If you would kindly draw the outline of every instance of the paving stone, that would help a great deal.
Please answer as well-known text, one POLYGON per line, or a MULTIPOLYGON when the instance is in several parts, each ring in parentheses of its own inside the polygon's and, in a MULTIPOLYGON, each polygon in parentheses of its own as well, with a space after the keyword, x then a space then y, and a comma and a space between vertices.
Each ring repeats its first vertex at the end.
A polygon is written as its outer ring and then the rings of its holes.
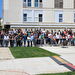
POLYGON ((3 60, 14 59, 14 58, 11 53, 9 49, 9 48, 4 47, 0 47, 0 60, 3 60))
POLYGON ((6 60, 6 63, 5 61, 1 62, 0 63, 0 70, 12 70, 17 71, 15 70, 20 71, 26 72, 31 75, 36 74, 40 74, 40 73, 44 74, 45 73, 54 73, 65 72, 70 71, 70 70, 61 65, 61 66, 54 61, 49 57, 44 57, 40 58, 30 58, 20 59, 10 60, 6 60))

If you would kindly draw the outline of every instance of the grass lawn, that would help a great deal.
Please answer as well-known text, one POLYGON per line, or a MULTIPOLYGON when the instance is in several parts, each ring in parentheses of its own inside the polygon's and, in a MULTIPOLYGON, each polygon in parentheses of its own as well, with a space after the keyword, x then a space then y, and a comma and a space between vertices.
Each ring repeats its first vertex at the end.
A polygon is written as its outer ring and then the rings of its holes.
POLYGON ((59 56, 59 55, 48 51, 37 47, 11 47, 13 48, 10 47, 11 52, 15 58, 23 58, 36 57, 41 57, 54 56, 59 56))
POLYGON ((66 73, 62 73, 50 74, 38 74, 41 75, 75 75, 75 72, 64 72, 66 73))

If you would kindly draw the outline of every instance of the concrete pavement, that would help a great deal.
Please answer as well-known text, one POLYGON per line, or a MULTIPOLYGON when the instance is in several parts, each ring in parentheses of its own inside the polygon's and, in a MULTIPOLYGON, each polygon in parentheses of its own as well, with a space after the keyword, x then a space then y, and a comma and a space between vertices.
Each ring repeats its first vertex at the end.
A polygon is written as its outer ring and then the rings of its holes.
MULTIPOLYGON (((10 72, 8 73, 12 72, 11 73, 13 72, 18 73, 16 72, 23 73, 23 75, 27 75, 25 74, 30 75, 42 74, 47 73, 53 73, 66 72, 70 71, 70 70, 63 66, 58 64, 49 57, 41 57, 43 58, 39 57, 41 58, 31 58, 19 59, 9 60, 1 62, 0 63, 0 70, 2 70, 6 72, 10 72)), ((10 74, 13 75, 17 75, 15 74, 10 74)), ((20 75, 22 75, 21 73, 20 75)))
MULTIPOLYGON (((9 74, 14 75, 34 75, 38 74, 51 73, 67 72, 71 71, 62 65, 57 64, 56 62, 49 57, 45 57, 33 58, 28 58, 18 59, 14 59, 14 58, 11 53, 9 49, 10 48, 0 48, 0 59, 3 59, 1 60, 0 61, 0 75, 11 75, 9 74), (11 60, 6 60, 9 59, 11 60)), ((65 59, 75 65, 75 59, 74 61, 75 57, 75 47, 74 46, 72 47, 65 48, 57 47, 43 46, 44 47, 40 47, 47 50, 58 54, 62 56, 61 57, 65 59)))
POLYGON ((59 54, 61 57, 75 65, 75 46, 68 46, 67 48, 63 48, 60 46, 54 47, 46 46, 42 46, 44 47, 40 47, 42 48, 55 53, 59 54))
POLYGON ((14 59, 14 58, 11 53, 9 49, 9 48, 4 47, 0 47, 0 60, 5 60, 10 59, 14 59))

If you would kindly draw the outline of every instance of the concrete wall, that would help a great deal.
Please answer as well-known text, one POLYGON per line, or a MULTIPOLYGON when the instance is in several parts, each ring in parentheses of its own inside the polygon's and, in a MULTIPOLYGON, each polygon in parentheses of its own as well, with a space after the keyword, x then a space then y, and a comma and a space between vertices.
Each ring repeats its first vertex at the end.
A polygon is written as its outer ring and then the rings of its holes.
POLYGON ((54 0, 43 0, 43 7, 46 8, 54 8, 54 0))
POLYGON ((63 11, 64 17, 63 16, 64 19, 64 23, 74 23, 74 12, 69 10, 65 10, 63 11))
POLYGON ((44 22, 52 22, 50 23, 55 22, 55 21, 54 17, 55 19, 54 13, 55 12, 51 10, 48 10, 44 11, 44 22))
POLYGON ((66 8, 72 8, 73 10, 74 6, 74 0, 63 0, 63 7, 66 8))
POLYGON ((56 18, 57 20, 57 16, 55 14, 56 12, 61 10, 63 13, 63 23, 75 23, 73 22, 74 20, 74 12, 75 10, 73 9, 74 5, 74 0, 62 0, 64 1, 63 5, 64 3, 63 7, 65 8, 61 9, 54 9, 54 0, 43 0, 43 8, 34 8, 34 0, 32 0, 32 7, 27 9, 28 8, 23 8, 23 0, 3 0, 4 4, 3 7, 4 5, 4 10, 3 8, 4 12, 4 17, 3 18, 4 20, 4 24, 6 24, 10 23, 8 24, 13 23, 23 23, 23 13, 27 11, 28 10, 29 11, 28 14, 29 15, 32 17, 32 20, 28 20, 28 22, 39 22, 33 18, 38 17, 36 16, 37 12, 35 11, 40 11, 37 13, 42 13, 43 15, 43 22, 57 23, 56 18))
POLYGON ((22 18, 23 14, 23 10, 22 7, 23 9, 23 4, 22 0, 4 0, 4 8, 5 6, 4 11, 4 18, 3 16, 4 20, 4 23, 8 22, 6 23, 11 22, 9 23, 18 22, 22 22, 23 18, 22 20, 23 16, 22 18))

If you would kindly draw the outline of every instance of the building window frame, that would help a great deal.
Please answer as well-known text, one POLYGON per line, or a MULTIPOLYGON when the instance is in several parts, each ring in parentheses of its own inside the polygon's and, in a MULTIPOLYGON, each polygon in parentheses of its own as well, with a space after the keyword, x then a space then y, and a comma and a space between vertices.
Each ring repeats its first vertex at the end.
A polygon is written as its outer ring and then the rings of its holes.
POLYGON ((23 5, 24 9, 26 7, 31 7, 32 5, 32 4, 31 0, 23 0, 23 5))
POLYGON ((39 20, 39 22, 43 22, 43 14, 38 14, 39 20))
POLYGON ((36 7, 42 8, 43 6, 43 1, 41 0, 35 0, 34 5, 36 7))
POLYGON ((31 7, 31 0, 28 0, 28 4, 27 2, 28 5, 26 6, 31 7))
POLYGON ((62 22, 63 22, 63 14, 59 14, 59 23, 62 22))
POLYGON ((27 22, 27 13, 24 13, 23 16, 23 22, 27 22))
POLYGON ((55 0, 54 5, 55 8, 63 8, 63 0, 55 0))
POLYGON ((38 8, 38 0, 34 0, 36 1, 34 3, 36 4, 34 4, 36 8, 37 6, 38 8))

